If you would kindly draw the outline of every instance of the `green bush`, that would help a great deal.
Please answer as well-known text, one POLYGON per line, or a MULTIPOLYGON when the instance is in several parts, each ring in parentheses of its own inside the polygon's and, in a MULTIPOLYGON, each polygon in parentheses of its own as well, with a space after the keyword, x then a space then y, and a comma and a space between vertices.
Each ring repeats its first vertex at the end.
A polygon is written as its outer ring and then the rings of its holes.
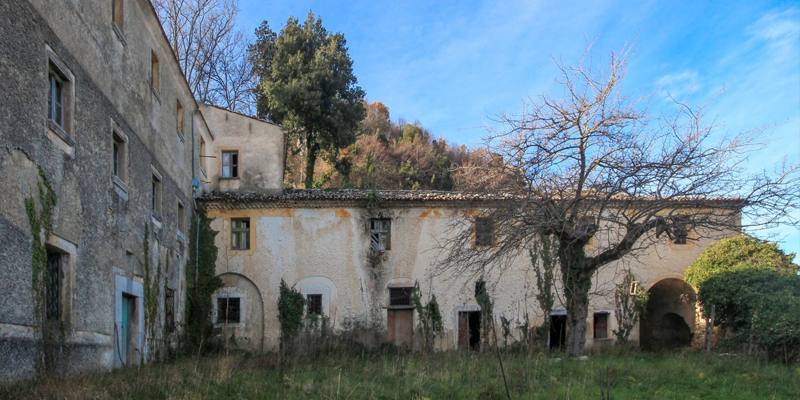
POLYGON ((704 312, 709 315, 713 306, 715 314, 715 322, 732 333, 725 340, 731 345, 756 349, 766 354, 771 358, 779 359, 785 362, 800 361, 800 276, 767 269, 746 268, 740 270, 715 274, 701 283, 699 293, 700 300, 704 307, 704 312))
POLYGON ((718 274, 729 272, 752 269, 759 269, 777 271, 788 274, 795 274, 798 267, 792 263, 793 254, 786 254, 778 248, 776 244, 759 240, 748 235, 741 235, 735 237, 724 239, 708 247, 687 270, 685 274, 686 281, 697 288, 706 280, 718 274))
POLYGON ((279 318, 281 333, 280 339, 281 341, 281 349, 285 351, 291 351, 291 347, 294 340, 298 335, 303 325, 305 302, 303 295, 293 287, 289 287, 283 279, 281 279, 278 303, 279 318))

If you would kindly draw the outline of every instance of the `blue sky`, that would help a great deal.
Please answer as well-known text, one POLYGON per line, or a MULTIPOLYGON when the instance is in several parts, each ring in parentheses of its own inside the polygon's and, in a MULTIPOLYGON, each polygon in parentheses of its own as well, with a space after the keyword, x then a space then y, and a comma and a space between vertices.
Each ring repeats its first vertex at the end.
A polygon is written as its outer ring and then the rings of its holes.
MULTIPOLYGON (((785 159, 794 163, 800 162, 800 4, 787 1, 599 1, 583 2, 561 1, 283 1, 239 0, 238 28, 249 36, 264 18, 277 32, 291 15, 303 20, 309 9, 320 15, 327 30, 344 33, 360 85, 364 88, 370 101, 381 101, 388 106, 393 117, 418 122, 450 142, 479 146, 494 115, 520 112, 523 102, 557 90, 555 60, 575 65, 592 45, 591 57, 600 63, 613 51, 632 46, 623 92, 640 100, 652 111, 668 105, 667 94, 705 109, 706 121, 714 123, 720 136, 748 131, 764 146, 749 157, 752 170, 770 168, 785 159)), ((783 227, 759 235, 779 240, 785 249, 800 254, 800 229, 783 227)))

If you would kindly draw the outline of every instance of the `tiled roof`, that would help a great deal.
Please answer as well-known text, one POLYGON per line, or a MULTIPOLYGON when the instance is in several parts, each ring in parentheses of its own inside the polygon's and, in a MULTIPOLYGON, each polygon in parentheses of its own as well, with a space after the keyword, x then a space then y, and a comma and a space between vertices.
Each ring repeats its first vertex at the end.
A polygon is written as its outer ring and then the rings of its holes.
MULTIPOLYGON (((397 205, 406 204, 417 204, 421 203, 442 205, 447 204, 486 204, 512 201, 516 199, 523 200, 521 196, 505 192, 471 192, 424 190, 389 190, 343 189, 330 190, 314 189, 290 189, 279 192, 242 192, 238 191, 205 193, 199 200, 211 208, 249 208, 294 206, 298 205, 323 206, 333 203, 338 204, 344 203, 356 206, 365 206, 376 203, 397 205)), ((740 205, 741 201, 736 199, 686 200, 711 205, 740 205)))

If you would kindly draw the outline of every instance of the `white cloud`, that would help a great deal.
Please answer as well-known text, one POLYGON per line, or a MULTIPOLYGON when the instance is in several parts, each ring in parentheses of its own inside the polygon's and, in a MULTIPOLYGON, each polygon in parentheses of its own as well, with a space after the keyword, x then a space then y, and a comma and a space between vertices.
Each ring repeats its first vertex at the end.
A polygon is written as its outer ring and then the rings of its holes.
POLYGON ((657 79, 656 86, 660 94, 666 97, 671 97, 677 99, 683 99, 697 92, 701 86, 699 76, 697 72, 692 70, 686 70, 675 73, 664 75, 657 79))

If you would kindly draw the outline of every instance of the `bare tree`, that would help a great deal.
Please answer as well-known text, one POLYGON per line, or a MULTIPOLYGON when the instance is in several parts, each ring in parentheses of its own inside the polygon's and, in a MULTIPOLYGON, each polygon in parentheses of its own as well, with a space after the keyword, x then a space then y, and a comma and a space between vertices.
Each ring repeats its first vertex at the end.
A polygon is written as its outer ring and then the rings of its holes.
POLYGON ((605 73, 598 73, 590 67, 561 67, 563 98, 542 97, 518 116, 503 116, 500 120, 503 129, 487 138, 489 149, 505 158, 502 174, 514 173, 522 184, 507 185, 504 196, 512 198, 482 212, 495 222, 496 246, 472 246, 471 220, 465 217, 452 224, 448 237, 442 244, 441 272, 480 276, 487 270, 500 272, 539 236, 554 235, 568 318, 567 352, 579 356, 584 350, 589 297, 593 274, 601 268, 624 257, 634 257, 660 241, 671 240, 695 240, 706 237, 715 237, 746 227, 761 227, 776 223, 797 224, 800 183, 797 167, 784 165, 773 174, 748 175, 744 170, 747 155, 754 147, 741 137, 712 142, 712 128, 701 123, 701 113, 685 105, 676 104, 678 111, 669 118, 650 118, 632 102, 617 93, 624 73, 625 58, 612 54, 605 73))
POLYGON ((153 2, 171 46, 195 98, 200 102, 213 104, 234 111, 252 114, 255 100, 255 79, 246 56, 247 44, 242 34, 234 30, 237 7, 237 0, 154 0, 153 2))

